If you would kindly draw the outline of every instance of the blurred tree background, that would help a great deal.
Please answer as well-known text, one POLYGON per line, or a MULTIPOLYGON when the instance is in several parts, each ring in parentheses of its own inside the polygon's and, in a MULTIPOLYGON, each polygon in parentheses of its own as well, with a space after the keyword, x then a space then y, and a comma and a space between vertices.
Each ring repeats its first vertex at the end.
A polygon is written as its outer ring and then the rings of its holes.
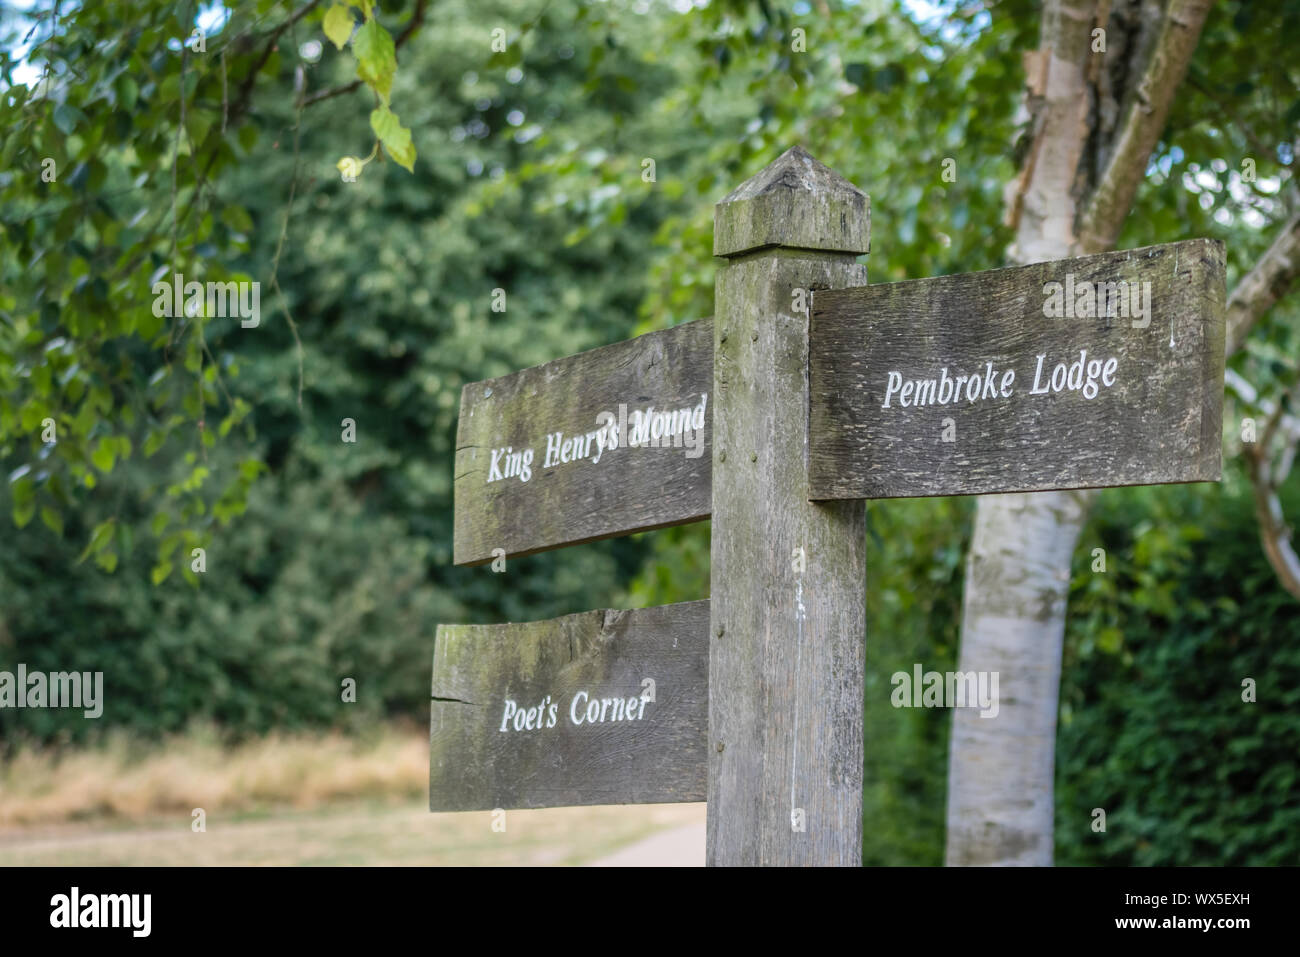
MULTIPOLYGON (((211 719, 231 738, 293 728, 360 728, 391 717, 423 719, 436 623, 532 620, 598 607, 654 604, 708 597, 708 523, 512 560, 504 573, 450 567, 452 458, 461 385, 712 313, 712 204, 796 141, 871 195, 873 283, 1002 266, 1002 193, 1017 167, 1023 54, 1037 42, 1037 4, 1024 0, 989 3, 582 0, 393 0, 375 14, 401 42, 391 101, 417 148, 413 175, 385 160, 342 182, 336 160, 367 153, 371 99, 364 91, 318 96, 350 81, 354 64, 321 33, 325 4, 108 2, 63 10, 54 36, 32 51, 23 37, 48 35, 49 3, 0 13, 3 270, 0 276, 0 510, 20 520, 0 535, 0 669, 104 671, 106 711, 98 723, 66 710, 0 711, 0 753, 26 740, 64 748, 120 727, 146 738, 211 719), (152 273, 183 261, 197 279, 244 277, 263 282, 260 326, 213 319, 181 339, 186 360, 175 362, 147 327, 152 273), (81 428, 49 455, 35 409, 90 407, 81 428), (163 215, 180 191, 197 215, 148 235, 131 218, 163 215), (208 550, 205 574, 163 574, 197 543, 208 550), (180 52, 195 22, 215 22, 204 52, 180 52), (68 171, 48 185, 39 176, 45 155, 68 171), (48 86, 20 74, 49 57, 48 86), (357 703, 340 703, 340 680, 357 680, 357 703), (202 467, 197 492, 168 493, 202 467), (356 444, 341 441, 343 419, 356 421, 356 444)), ((1075 560, 1058 733, 1057 861, 1081 864, 1263 864, 1300 858, 1300 606, 1281 589, 1262 553, 1229 400, 1222 485, 1107 490, 1099 499, 1075 560), (1240 702, 1244 677, 1258 682, 1258 703, 1240 702), (1107 572, 1092 572, 1092 548, 1106 548, 1107 572), (1091 830, 1095 807, 1108 813, 1106 833, 1091 830)), ((1297 4, 1228 2, 1216 8, 1120 248, 1205 235, 1227 242, 1230 288, 1296 207, 1292 173, 1300 107, 1290 50, 1300 41, 1297 4), (1255 184, 1230 175, 1246 156, 1258 166, 1255 184)), ((971 499, 869 503, 865 864, 941 863, 950 712, 890 706, 892 672, 956 667, 971 499)), ((1294 381, 1300 316, 1294 297, 1279 304, 1232 365, 1270 395, 1294 381)), ((1292 479, 1287 514, 1300 514, 1300 492, 1292 479)))

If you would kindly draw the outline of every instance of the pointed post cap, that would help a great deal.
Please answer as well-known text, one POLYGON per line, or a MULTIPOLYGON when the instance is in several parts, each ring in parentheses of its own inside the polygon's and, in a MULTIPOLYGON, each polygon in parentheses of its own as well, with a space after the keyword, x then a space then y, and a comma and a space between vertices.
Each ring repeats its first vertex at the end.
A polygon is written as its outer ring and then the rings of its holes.
POLYGON ((715 205, 714 256, 732 257, 770 246, 860 254, 869 252, 870 226, 870 204, 868 195, 811 156, 803 147, 795 145, 715 205))

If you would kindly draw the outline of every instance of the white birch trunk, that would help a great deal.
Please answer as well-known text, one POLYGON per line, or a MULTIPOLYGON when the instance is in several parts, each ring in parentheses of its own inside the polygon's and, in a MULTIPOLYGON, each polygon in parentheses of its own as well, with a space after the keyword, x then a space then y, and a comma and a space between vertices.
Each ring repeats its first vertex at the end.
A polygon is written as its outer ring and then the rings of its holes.
MULTIPOLYGON (((999 709, 996 717, 981 718, 979 709, 955 708, 950 749, 946 860, 949 865, 1050 865, 1053 859, 1054 756, 1061 659, 1072 557, 1093 492, 1083 491, 981 497, 967 567, 959 670, 999 672, 999 709)), ((1112 247, 1202 27, 1211 0, 1045 0, 1039 50, 1025 57, 1033 144, 1008 195, 1009 216, 1017 235, 1008 258, 1019 263, 1054 260, 1112 247), (1102 102, 1121 109, 1120 121, 1099 132, 1103 162, 1098 182, 1088 182, 1081 161, 1093 142, 1102 102), (1092 50, 1093 30, 1100 25, 1109 29, 1110 64, 1092 50), (1112 89, 1107 69, 1126 58, 1125 89, 1112 89)))
POLYGON ((1048 865, 1052 864, 1054 751, 1061 657, 1070 561, 1086 511, 1086 493, 1059 492, 992 496, 980 499, 968 566, 959 671, 997 671, 999 696, 997 716, 981 717, 979 708, 955 708, 950 753, 947 852, 948 865, 1048 865))
MULTIPOLYGON (((1070 561, 1086 511, 1080 494, 1059 492, 989 496, 979 499, 973 539, 968 555, 959 671, 998 672, 1000 707, 995 717, 981 717, 978 709, 955 709, 950 749, 946 862, 950 865, 1046 865, 1052 863, 1054 748, 1062 646, 1070 561)), ((1045 6, 1041 50, 1026 60, 1030 98, 1043 97, 1035 120, 1044 124, 1022 171, 1022 206, 1010 258, 1021 263, 1067 258, 1073 250, 1075 211, 1072 185, 1085 142, 1088 114, 1086 71, 1087 34, 1093 12, 1086 3, 1086 19, 1069 20, 1058 4, 1045 6), (1073 49, 1073 62, 1054 53, 1053 46, 1073 49)))

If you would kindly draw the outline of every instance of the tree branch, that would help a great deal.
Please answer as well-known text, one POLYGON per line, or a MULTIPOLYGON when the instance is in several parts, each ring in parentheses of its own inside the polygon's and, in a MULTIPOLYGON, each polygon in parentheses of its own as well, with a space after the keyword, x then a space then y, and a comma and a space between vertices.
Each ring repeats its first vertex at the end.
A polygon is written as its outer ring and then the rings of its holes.
POLYGON ((1235 109, 1233 105, 1204 84, 1195 76, 1190 76, 1187 81, 1189 85, 1215 104, 1237 127, 1251 147, 1262 157, 1276 159, 1278 151, 1264 143, 1248 122, 1245 121, 1235 109))
POLYGON ((275 50, 281 36, 289 29, 319 5, 322 0, 310 0, 305 5, 297 10, 275 28, 271 32, 260 56, 245 76, 235 100, 230 107, 230 115, 236 118, 242 116, 249 104, 253 88, 261 70, 275 50))
MULTIPOLYGON (((1300 446, 1300 419, 1285 412, 1285 404, 1259 398, 1254 388, 1236 372, 1227 369, 1224 380, 1244 402, 1258 406, 1270 419, 1262 437, 1256 443, 1243 445, 1255 500, 1255 509, 1260 528, 1261 543, 1266 556, 1284 588, 1293 596, 1300 600, 1300 561, 1282 510, 1278 490, 1287 477, 1300 446), (1283 441, 1276 454, 1271 449, 1272 439, 1280 435, 1283 441)), ((1292 401, 1300 397, 1300 383, 1292 391, 1292 401)))
POLYGON ((1231 355, 1242 347, 1251 329, 1300 276, 1300 213, 1296 213, 1282 228, 1268 249, 1249 272, 1234 287, 1226 305, 1226 355, 1231 355))
MULTIPOLYGON (((1300 599, 1300 562, 1291 539, 1291 530, 1285 520, 1277 491, 1277 484, 1271 475, 1271 467, 1265 451, 1261 449, 1249 453, 1250 471, 1255 500, 1255 509, 1260 528, 1261 543, 1267 558, 1282 585, 1293 597, 1300 599)), ((1294 440, 1290 448, 1295 449, 1294 440)))
POLYGON ((1170 0, 1160 35, 1134 97, 1130 101, 1105 169, 1081 218, 1078 231, 1078 245, 1080 253, 1087 254, 1113 249, 1155 146, 1164 127, 1176 93, 1183 80, 1213 0, 1170 0))
POLYGON ((362 82, 359 78, 348 83, 324 90, 318 91, 304 98, 304 107, 341 95, 352 92, 359 88, 362 82))

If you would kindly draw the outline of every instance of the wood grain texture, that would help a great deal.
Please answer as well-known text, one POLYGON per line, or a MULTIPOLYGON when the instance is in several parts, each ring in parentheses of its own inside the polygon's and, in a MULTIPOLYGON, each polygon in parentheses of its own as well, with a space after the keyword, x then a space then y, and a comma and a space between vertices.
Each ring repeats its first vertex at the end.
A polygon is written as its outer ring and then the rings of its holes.
MULTIPOLYGON (((711 568, 710 731, 706 861, 713 865, 857 865, 861 862, 865 605, 865 520, 862 502, 808 503, 806 492, 806 387, 808 316, 794 291, 866 283, 866 269, 854 260, 866 223, 839 221, 846 210, 866 210, 855 187, 801 153, 784 155, 759 177, 766 188, 792 192, 782 203, 801 209, 787 224, 807 227, 783 235, 792 248, 768 248, 772 235, 759 223, 751 236, 731 234, 727 243, 737 256, 718 268, 715 293, 714 390, 716 394, 711 568), (845 253, 807 251, 829 235, 847 236, 845 253), (835 218, 833 224, 819 221, 818 209, 835 218)), ((733 223, 723 203, 715 221, 733 223)))
POLYGON ((1224 250, 1218 241, 1192 240, 1132 250, 984 272, 815 293, 811 328, 809 497, 814 500, 978 494, 1219 480, 1224 356, 1224 250), (1141 318, 1046 318, 1046 283, 1066 283, 1068 273, 1077 294, 1083 282, 1150 284, 1150 312, 1141 318), (999 391, 1006 370, 1014 370, 1008 396, 915 405, 901 406, 899 393, 889 394, 890 408, 883 408, 893 370, 906 382, 979 374, 987 380, 991 361, 999 391), (1077 361, 1086 349, 1081 375, 1094 359, 1116 358, 1111 387, 1100 386, 1094 399, 1072 389, 1031 395, 1041 354, 1045 380, 1057 363, 1077 361), (952 441, 944 442, 945 420, 952 419, 952 441))
MULTIPOLYGON (((454 476, 454 563, 473 565, 490 561, 496 548, 511 556, 708 518, 710 509, 711 396, 704 403, 702 448, 694 435, 681 432, 659 447, 630 447, 626 442, 634 412, 652 408, 657 413, 696 407, 712 388, 712 321, 706 318, 558 360, 500 378, 467 384, 462 392, 454 476), (619 447, 601 450, 596 442, 585 441, 587 456, 546 466, 548 436, 558 431, 566 439, 598 431, 604 411, 628 424, 619 447), (509 476, 491 481, 494 450, 533 450, 529 481, 509 476)), ((498 454, 498 466, 510 460, 498 454)))
MULTIPOLYGON (((435 640, 431 705, 430 808, 434 812, 609 804, 689 802, 705 800, 708 684, 708 600, 628 611, 598 610, 540 622, 496 625, 441 625, 435 640), (540 707, 548 696, 556 706, 554 726, 515 729, 513 719, 502 732, 507 698, 523 710, 540 707), (586 722, 585 705, 619 698, 624 718, 616 721, 614 704, 604 707, 604 721, 586 722), (654 682, 653 701, 640 702, 646 678, 654 682), (571 720, 574 698, 578 701, 582 725, 571 720), (636 717, 628 718, 628 699, 636 702, 636 717)), ((539 724, 548 718, 549 706, 539 714, 539 724)))
POLYGON ((817 161, 800 146, 794 146, 718 203, 715 210, 714 255, 722 257, 748 253, 760 248, 779 247, 859 254, 870 251, 870 197, 817 161))

